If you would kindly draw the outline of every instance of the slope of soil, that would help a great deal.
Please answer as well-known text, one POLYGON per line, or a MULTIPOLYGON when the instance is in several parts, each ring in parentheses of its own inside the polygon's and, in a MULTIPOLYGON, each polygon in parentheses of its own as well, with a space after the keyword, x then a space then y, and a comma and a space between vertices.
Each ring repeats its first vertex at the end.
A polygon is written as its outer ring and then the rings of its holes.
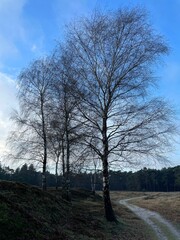
POLYGON ((68 240, 91 240, 95 239, 108 240, 135 240, 139 239, 144 240, 150 240, 154 238, 148 237, 148 232, 142 221, 137 218, 134 214, 124 207, 115 210, 120 214, 119 223, 110 223, 105 220, 102 199, 100 196, 92 197, 90 192, 85 190, 72 190, 72 197, 73 201, 69 203, 61 199, 61 191, 56 191, 52 189, 44 192, 38 188, 14 182, 0 181, 0 240, 68 240))

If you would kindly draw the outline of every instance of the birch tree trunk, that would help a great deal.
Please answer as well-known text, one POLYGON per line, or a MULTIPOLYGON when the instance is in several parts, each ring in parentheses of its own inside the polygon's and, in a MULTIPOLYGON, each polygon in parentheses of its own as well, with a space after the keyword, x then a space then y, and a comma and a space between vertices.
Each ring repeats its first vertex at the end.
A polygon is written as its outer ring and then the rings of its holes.
POLYGON ((42 189, 45 190, 47 189, 46 172, 47 158, 47 139, 46 132, 45 123, 44 108, 44 99, 43 99, 44 97, 42 92, 41 97, 41 111, 42 123, 42 127, 43 143, 44 152, 43 157, 43 165, 42 180, 42 189))
POLYGON ((107 115, 108 114, 104 113, 102 130, 103 140, 102 138, 103 144, 103 153, 102 157, 103 173, 103 196, 104 204, 105 216, 108 221, 117 221, 113 210, 110 197, 109 180, 108 160, 108 156, 109 152, 108 147, 107 127, 107 115))

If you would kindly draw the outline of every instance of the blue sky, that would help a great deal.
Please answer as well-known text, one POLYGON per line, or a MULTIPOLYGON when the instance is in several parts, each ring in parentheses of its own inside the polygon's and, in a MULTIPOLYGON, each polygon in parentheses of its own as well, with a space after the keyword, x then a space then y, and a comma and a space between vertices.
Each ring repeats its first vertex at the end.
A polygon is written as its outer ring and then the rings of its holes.
MULTIPOLYGON (((163 66, 157 70, 156 75, 159 79, 159 86, 158 93, 172 102, 176 107, 180 117, 180 29, 180 0, 133 0, 129 1, 117 0, 0 0, 0 157, 6 149, 5 140, 9 131, 12 127, 9 118, 10 113, 12 109, 17 106, 16 93, 16 78, 19 72, 33 60, 41 56, 48 55, 53 49, 58 39, 63 39, 64 29, 64 25, 80 16, 90 14, 93 9, 99 7, 105 10, 109 10, 117 9, 123 6, 130 6, 139 5, 145 8, 149 13, 149 18, 153 26, 158 32, 164 36, 171 49, 170 55, 165 57, 163 66)), ((175 151, 171 157, 174 166, 180 163, 180 144, 175 151)))

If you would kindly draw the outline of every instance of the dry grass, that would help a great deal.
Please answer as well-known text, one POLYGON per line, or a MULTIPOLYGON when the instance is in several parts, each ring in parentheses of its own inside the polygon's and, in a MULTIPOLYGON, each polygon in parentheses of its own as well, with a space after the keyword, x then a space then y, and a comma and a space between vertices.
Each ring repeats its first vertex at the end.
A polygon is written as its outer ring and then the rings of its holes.
POLYGON ((159 213, 163 216, 168 220, 169 220, 173 223, 180 229, 180 192, 175 192, 171 193, 151 193, 147 194, 147 196, 141 199, 136 199, 131 202, 141 207, 146 208, 150 210, 155 211, 159 213))
POLYGON ((150 210, 155 211, 159 213, 168 220, 172 222, 172 223, 176 225, 176 227, 180 229, 180 192, 171 192, 167 193, 157 192, 144 193, 140 192, 113 192, 112 194, 112 198, 113 200, 137 197, 140 196, 144 196, 143 198, 135 199, 130 202, 134 204, 141 207, 146 208, 150 210))
POLYGON ((120 200, 124 199, 137 197, 142 196, 144 196, 142 195, 146 196, 146 193, 141 192, 125 191, 111 191, 111 198, 113 201, 120 200))

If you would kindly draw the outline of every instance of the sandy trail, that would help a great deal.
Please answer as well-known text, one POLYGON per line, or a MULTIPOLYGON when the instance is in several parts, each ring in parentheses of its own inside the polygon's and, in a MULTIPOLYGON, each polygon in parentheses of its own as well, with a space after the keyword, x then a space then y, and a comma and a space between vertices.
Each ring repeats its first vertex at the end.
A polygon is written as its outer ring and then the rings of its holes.
POLYGON ((179 240, 180 238, 180 233, 170 222, 165 219, 159 214, 153 211, 148 210, 137 206, 133 204, 128 203, 128 201, 139 198, 144 198, 142 197, 136 197, 134 198, 124 199, 119 201, 119 203, 127 207, 139 217, 145 221, 154 231, 156 235, 159 240, 170 240, 168 239, 179 240), (167 236, 167 232, 169 233, 170 237, 167 236), (162 226, 163 226, 163 228, 159 227, 162 226))

